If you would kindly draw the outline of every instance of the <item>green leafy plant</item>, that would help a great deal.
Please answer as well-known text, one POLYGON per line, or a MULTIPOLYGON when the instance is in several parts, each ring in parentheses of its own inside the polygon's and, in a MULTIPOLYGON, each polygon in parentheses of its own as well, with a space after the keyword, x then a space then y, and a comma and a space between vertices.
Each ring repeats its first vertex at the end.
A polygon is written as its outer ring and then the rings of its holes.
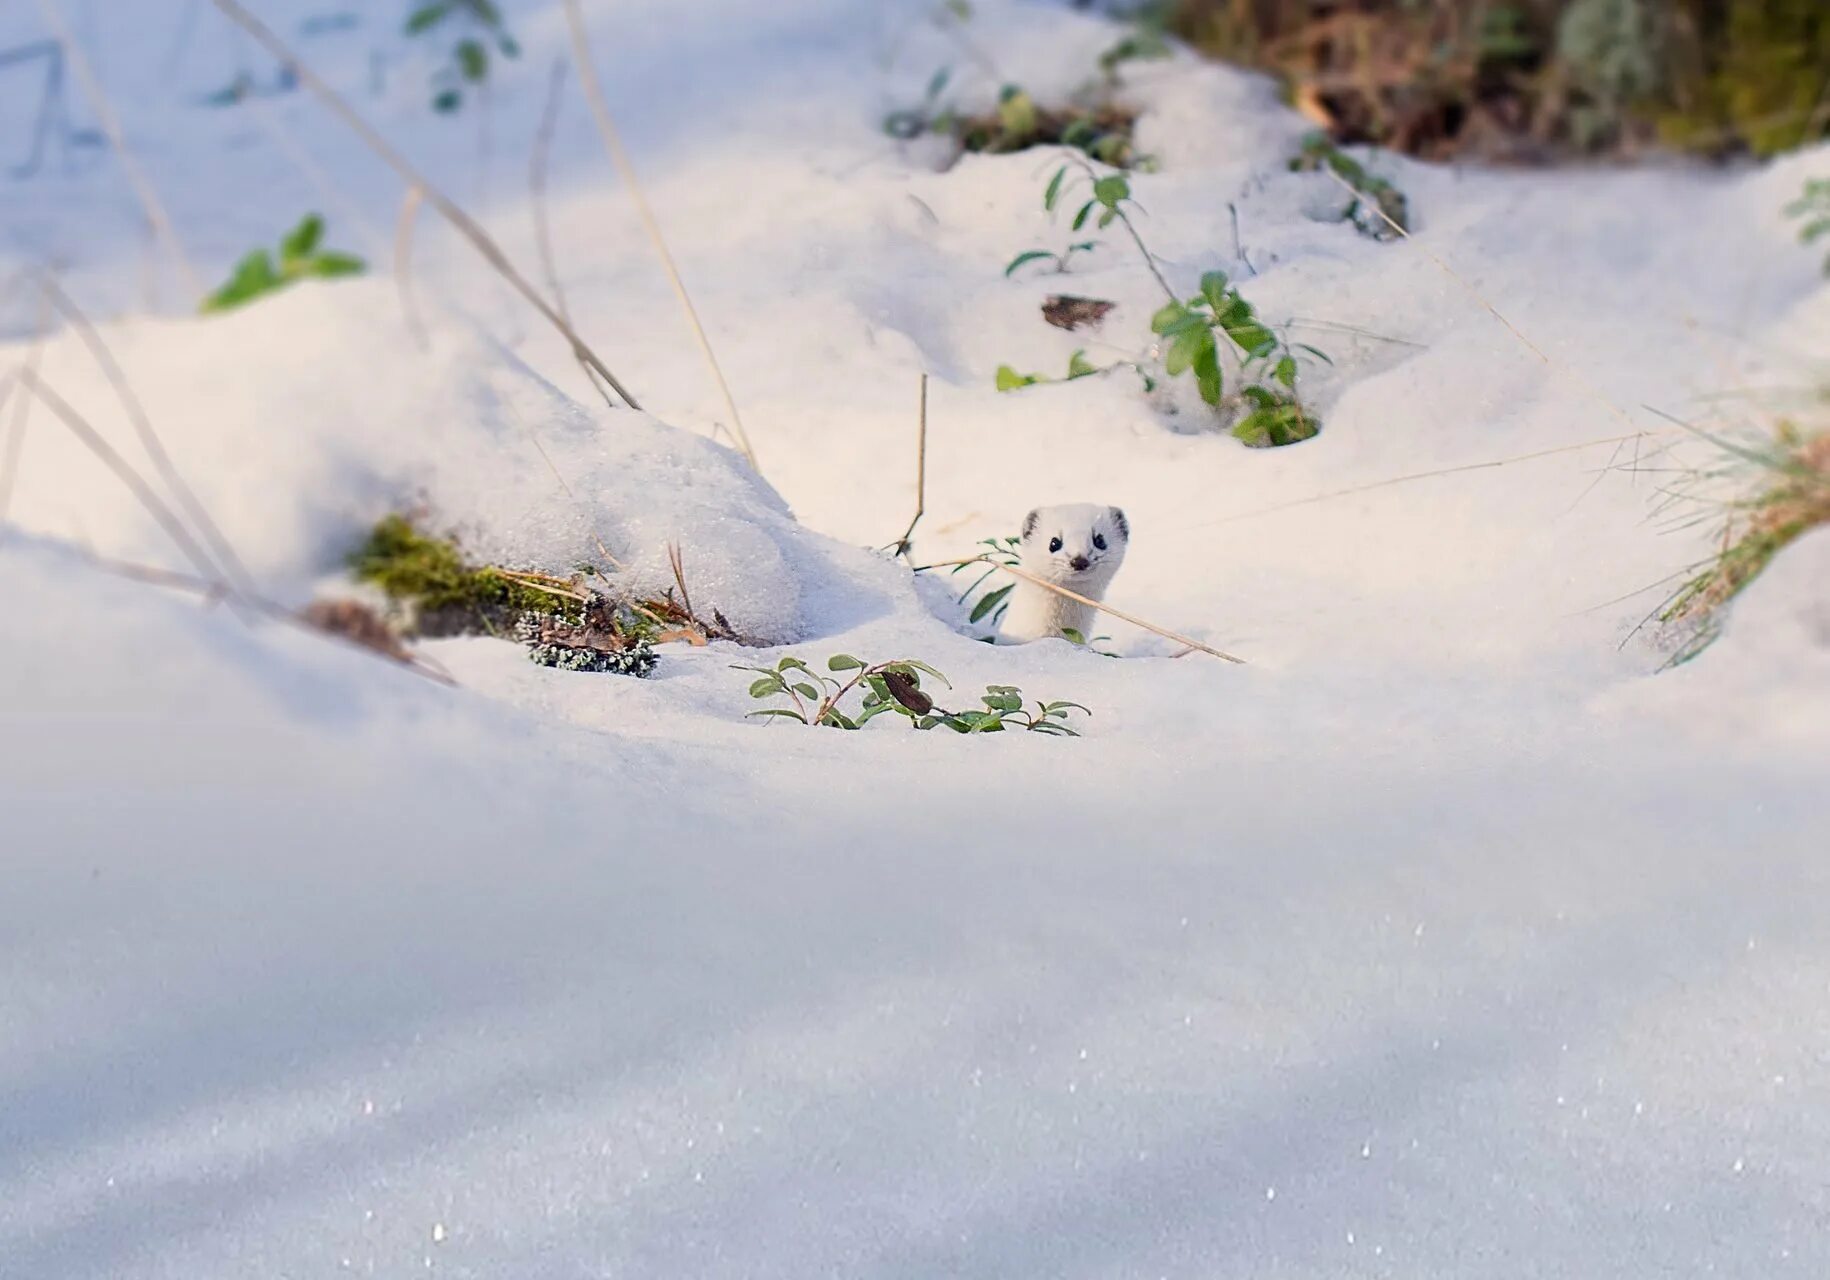
POLYGON ((1120 70, 1126 63, 1167 59, 1172 55, 1172 50, 1164 34, 1160 20, 1147 11, 1129 33, 1100 54, 1097 61, 1101 73, 1108 86, 1117 86, 1121 81, 1120 70))
POLYGON ((405 33, 412 36, 467 26, 468 31, 453 43, 447 62, 434 72, 432 106, 441 113, 453 113, 463 105, 465 91, 485 85, 491 70, 491 47, 503 58, 518 58, 519 46, 507 29, 495 0, 426 0, 411 11, 405 25, 405 33))
POLYGON ((1343 220, 1350 221, 1362 233, 1376 240, 1393 240, 1409 230, 1407 197, 1388 181, 1370 173, 1360 164, 1345 153, 1323 134, 1315 133, 1306 138, 1299 153, 1288 162, 1292 171, 1329 170, 1346 182, 1358 195, 1344 213, 1343 220))
MULTIPOLYGON (((979 553, 979 559, 953 567, 949 575, 956 577, 966 569, 983 562, 990 565, 959 596, 961 605, 972 599, 998 570, 999 566, 1014 566, 1020 563, 1020 538, 1010 537, 982 539, 977 545, 986 549, 979 553)), ((968 620, 975 625, 987 619, 995 628, 1008 606, 1008 598, 1016 584, 1012 583, 982 594, 972 604, 968 620)))
POLYGON ((818 672, 796 656, 784 656, 773 667, 735 666, 756 676, 748 688, 752 699, 781 699, 787 703, 750 712, 751 717, 785 719, 808 725, 856 731, 881 714, 900 715, 916 730, 946 728, 962 734, 1003 732, 1008 728, 1065 736, 1079 736, 1067 722, 1070 709, 1092 714, 1082 705, 1068 701, 1035 702, 1033 711, 1026 706, 1020 688, 1004 685, 987 685, 980 707, 955 712, 942 709, 922 686, 922 676, 930 676, 950 688, 942 672, 912 658, 872 664, 845 653, 829 658, 825 668, 831 675, 818 672), (855 711, 842 710, 845 700, 856 692, 859 701, 855 711))
MULTIPOLYGON (((1310 438, 1319 433, 1319 421, 1303 406, 1298 391, 1299 353, 1327 362, 1329 357, 1312 346, 1288 343, 1263 321, 1222 271, 1203 274, 1199 293, 1185 299, 1178 296, 1156 265, 1130 214, 1135 205, 1129 180, 1124 174, 1100 174, 1085 164, 1077 177, 1065 163, 1051 176, 1043 196, 1044 211, 1053 216, 1070 193, 1088 187, 1070 222, 1076 232, 1091 222, 1100 230, 1122 224, 1169 301, 1152 317, 1151 328, 1162 343, 1164 372, 1170 377, 1190 376, 1202 401, 1215 409, 1237 413, 1231 434, 1250 447, 1278 447, 1310 438), (1225 362, 1238 366, 1239 386, 1232 398, 1227 396, 1225 362)), ((1101 369, 1078 351, 1071 357, 1066 382, 1125 366, 1139 371, 1148 393, 1156 384, 1140 362, 1119 362, 1101 369)), ((1008 364, 998 366, 994 383, 1000 391, 1014 391, 1058 379, 1020 372, 1008 364)))
MULTIPOLYGON (((1811 245, 1822 239, 1830 238, 1830 178, 1807 180, 1800 197, 1787 206, 1785 212, 1791 218, 1804 221, 1799 234, 1800 244, 1811 245)), ((1823 268, 1826 275, 1830 275, 1830 256, 1826 256, 1823 268)))
POLYGON ((201 310, 207 314, 231 310, 306 279, 328 279, 362 274, 367 269, 364 261, 357 256, 320 249, 325 224, 318 214, 309 214, 281 240, 277 259, 265 249, 254 250, 239 261, 228 282, 202 301, 201 310))

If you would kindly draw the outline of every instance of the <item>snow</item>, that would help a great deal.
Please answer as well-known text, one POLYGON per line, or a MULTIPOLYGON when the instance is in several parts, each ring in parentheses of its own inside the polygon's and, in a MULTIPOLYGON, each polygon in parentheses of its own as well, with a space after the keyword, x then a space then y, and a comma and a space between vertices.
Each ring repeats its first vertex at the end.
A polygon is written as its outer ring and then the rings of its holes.
MULTIPOLYGON (((1069 277, 1000 274, 1015 252, 1065 240, 1041 213, 1042 156, 970 157, 948 171, 876 131, 947 60, 972 101, 996 89, 915 2, 587 6, 608 92, 757 445, 763 478, 714 438, 725 411, 574 93, 555 136, 551 222, 575 322, 649 412, 605 408, 556 337, 424 212, 413 249, 422 346, 387 268, 400 185, 299 94, 223 111, 198 100, 261 60, 206 4, 64 5, 207 278, 314 206, 378 271, 196 320, 106 153, 79 150, 5 186, 0 275, 48 260, 93 315, 184 473, 264 590, 292 604, 340 587, 342 558, 379 515, 413 505, 487 556, 564 573, 603 542, 642 586, 665 587, 675 544, 696 598, 783 650, 668 646, 651 681, 555 673, 486 638, 427 643, 452 689, 317 636, 101 573, 92 557, 187 568, 134 500, 35 408, 0 549, 0 1275, 29 1277, 812 1275, 1819 1277, 1830 1262, 1824 841, 1830 714, 1824 534, 1803 538, 1738 603, 1720 643, 1675 673, 1638 621, 1715 532, 1661 515, 1661 467, 1714 465, 1710 446, 1679 431, 1308 502, 1339 490, 1655 429, 1725 391, 1808 384, 1830 325, 1830 292, 1778 213, 1826 151, 1752 170, 1494 173, 1375 160, 1411 197, 1419 238, 1381 245, 1319 218, 1339 189, 1281 164, 1302 127, 1260 79, 1181 59, 1128 72, 1161 173, 1135 178, 1148 241, 1179 288, 1217 268, 1336 363, 1309 371, 1327 426, 1313 443, 1257 452, 1158 411, 1127 373, 998 395, 997 364, 1060 373, 1077 345, 1102 362, 1139 353, 1156 288, 1116 229, 1069 277), (931 374, 924 562, 964 555, 1038 505, 1087 499, 1124 507, 1134 534, 1112 603, 1249 659, 1237 668, 1112 621, 1113 661, 1057 642, 994 649, 960 634, 947 583, 876 556, 912 514, 916 390, 931 374), (741 664, 784 654, 922 658, 945 670, 962 705, 990 682, 1092 706, 1082 739, 805 730, 750 721, 741 664), (1035 304, 1062 287, 1120 303, 1097 342, 1041 325, 1035 304)), ((509 6, 526 53, 478 109, 443 120, 426 108, 426 60, 383 17, 304 37, 310 3, 270 0, 258 9, 534 271, 525 161, 564 24, 557 4, 509 6)), ((1073 89, 1113 31, 1061 7, 985 1, 968 36, 1039 96, 1073 89)), ((46 340, 40 374, 137 462, 129 421, 73 331, 46 340)), ((0 297, 0 371, 29 356, 37 306, 25 288, 0 297)), ((0 11, 0 48, 42 35, 31 5, 0 11)))

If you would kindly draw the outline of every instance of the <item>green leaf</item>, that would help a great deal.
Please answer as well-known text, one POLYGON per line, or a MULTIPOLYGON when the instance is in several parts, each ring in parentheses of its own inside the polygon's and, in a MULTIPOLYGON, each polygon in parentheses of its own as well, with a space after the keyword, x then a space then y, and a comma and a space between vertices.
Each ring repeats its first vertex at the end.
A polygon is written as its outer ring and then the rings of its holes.
POLYGON ((1032 250, 1017 255, 1006 267, 1004 273, 1005 278, 1009 278, 1017 269, 1030 262, 1054 258, 1057 256, 1049 251, 1032 250))
POLYGON ((454 112, 460 107, 462 100, 461 92, 455 89, 447 89, 440 92, 433 98, 432 105, 435 111, 447 114, 454 112))
POLYGON ((1128 182, 1124 177, 1117 175, 1109 175, 1096 181, 1093 188, 1094 198, 1097 202, 1106 206, 1108 210, 1116 211, 1121 201, 1130 198, 1131 194, 1128 182))
POLYGON ((409 35, 419 34, 429 29, 448 15, 451 10, 451 0, 435 0, 413 11, 407 19, 404 30, 409 35))
POLYGON ((486 78, 488 70, 488 55, 485 46, 475 39, 465 39, 458 44, 453 51, 455 60, 464 79, 472 83, 480 83, 486 78))
POLYGON ((1078 646, 1085 646, 1086 641, 1081 632, 1074 628, 1068 627, 1061 627, 1061 635, 1071 643, 1078 646))
POLYGON ((951 688, 950 682, 944 674, 935 668, 922 662, 911 659, 901 659, 894 666, 906 667, 932 676, 951 688))
POLYGON ((290 264, 307 258, 315 251, 321 241, 324 228, 323 219, 316 212, 308 215, 281 240, 280 253, 282 263, 290 264))
POLYGON ((1218 407, 1223 396, 1223 380, 1219 364, 1216 346, 1210 339, 1197 354, 1192 365, 1199 391, 1204 401, 1211 406, 1218 407))
POLYGON ((1016 86, 1006 86, 1001 93, 998 108, 999 122, 1007 146, 1029 141, 1039 130, 1039 119, 1035 105, 1028 94, 1016 86))
POLYGON ((778 662, 777 671, 796 670, 812 674, 811 670, 805 662, 797 657, 791 655, 782 657, 778 662))
POLYGON ((1060 194, 1068 167, 1064 165, 1058 168, 1045 189, 1044 200, 1045 211, 1052 212, 1060 194))
POLYGON ((835 672, 859 669, 866 665, 860 659, 848 654, 840 654, 830 657, 828 663, 828 670, 835 672))
POLYGON ((1110 226, 1118 215, 1118 211, 1114 208, 1109 208, 1101 212, 1096 225, 1102 230, 1110 226))
POLYGON ((976 624, 988 614, 1012 592, 1015 584, 1011 584, 987 594, 978 601, 970 614, 969 621, 976 624))
POLYGON ((752 683, 749 688, 749 694, 754 698, 760 698, 786 692, 786 686, 778 677, 771 675, 760 678, 752 683))
POLYGON ((1097 374, 1100 370, 1087 359, 1083 350, 1076 350, 1070 357, 1067 377, 1069 381, 1097 374))
POLYGON ((1289 389, 1294 389, 1297 373, 1297 366, 1293 356, 1285 355, 1277 363, 1272 372, 1272 377, 1289 389))
POLYGON ((1071 230, 1079 232, 1085 224, 1092 211, 1098 204, 1097 200, 1088 200, 1077 212, 1071 224, 1071 230))
POLYGON ((811 684, 803 683, 798 683, 793 686, 795 692, 804 698, 817 702, 823 697, 822 692, 811 684))
POLYGON ((1194 367, 1204 354, 1210 357, 1214 355, 1215 345, 1212 330, 1202 327, 1182 330, 1174 336, 1165 355, 1165 371, 1171 376, 1178 376, 1194 367))
POLYGON ((834 708, 830 708, 819 722, 825 726, 854 731, 859 728, 859 724, 834 708))
POLYGON ((1002 393, 1020 389, 1034 385, 1044 380, 1036 375, 1020 374, 1009 365, 999 365, 996 375, 996 389, 1002 393))
POLYGON ((228 283, 204 300, 200 309, 206 313, 222 312, 240 306, 282 286, 284 281, 276 269, 271 255, 265 250, 255 250, 244 256, 237 264, 228 283))
POLYGON ((1075 702, 1064 700, 1060 700, 1043 704, 1044 713, 1048 715, 1063 713, 1068 709, 1080 710, 1090 716, 1092 712, 1088 708, 1075 702))
POLYGON ((925 93, 926 100, 931 103, 938 99, 950 80, 951 68, 943 66, 935 72, 928 83, 925 93))
POLYGON ((1203 274, 1200 283, 1201 294, 1217 316, 1226 308, 1229 282, 1225 272, 1211 271, 1203 274))
POLYGON ((321 279, 330 279, 361 275, 366 271, 366 264, 361 258, 346 254, 332 252, 316 255, 304 264, 302 274, 321 279))
POLYGON ((992 712, 1016 712, 1022 708, 1022 700, 1019 691, 1001 686, 987 686, 988 692, 980 699, 992 712))
POLYGON ((1188 310, 1179 302, 1171 301, 1153 314, 1151 321, 1151 330, 1158 335, 1167 335, 1171 329, 1189 316, 1188 310))

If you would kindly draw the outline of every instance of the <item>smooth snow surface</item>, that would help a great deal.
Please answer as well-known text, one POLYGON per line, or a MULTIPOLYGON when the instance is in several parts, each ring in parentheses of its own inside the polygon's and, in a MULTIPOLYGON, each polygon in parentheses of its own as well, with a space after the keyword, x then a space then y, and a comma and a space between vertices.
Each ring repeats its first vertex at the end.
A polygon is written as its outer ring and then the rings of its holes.
MULTIPOLYGON (((783 650, 668 646, 651 681, 546 671, 496 639, 425 644, 456 690, 311 634, 101 572, 96 558, 185 570, 163 529, 41 407, 31 409, 0 551, 0 1276, 7 1280, 388 1276, 1508 1278, 1820 1277, 1830 1272, 1830 633, 1826 534, 1804 538, 1746 593, 1714 649, 1657 676, 1672 638, 1636 625, 1717 534, 1663 492, 1720 455, 1648 410, 1764 422, 1771 388, 1810 388, 1830 332, 1830 292, 1779 212, 1830 151, 1751 169, 1497 174, 1374 158, 1411 196, 1417 241, 1377 245, 1337 222, 1339 188, 1283 166, 1303 128, 1261 80, 1184 58, 1126 72, 1161 172, 1134 178, 1149 243, 1178 289, 1226 269, 1265 315, 1334 358, 1307 373, 1327 429, 1297 448, 1249 452, 1126 373, 998 395, 996 365, 1060 374, 1077 346, 1102 364, 1142 352, 1157 288, 1116 227, 1070 276, 1001 272, 1017 251, 1066 242, 1040 211, 1049 156, 969 157, 949 170, 877 129, 947 62, 967 104, 1011 79, 1050 99, 1084 82, 1115 29, 1061 5, 981 0, 966 33, 992 76, 914 0, 624 0, 586 5, 610 98, 737 396, 766 479, 716 439, 731 425, 571 83, 553 144, 550 221, 570 312, 648 412, 607 409, 558 339, 426 210, 413 237, 412 321, 391 268, 400 184, 298 93, 225 109, 203 102, 242 70, 268 85, 274 69, 203 0, 61 0, 204 278, 316 209, 377 271, 199 320, 107 150, 53 145, 42 173, 0 178, 0 279, 47 262, 93 316, 175 459, 265 592, 290 604, 342 589, 341 559, 381 514, 412 509, 493 559, 563 573, 607 547, 638 586, 665 588, 676 545, 697 603, 783 650), (916 388, 931 374, 928 487, 916 561, 960 557, 1040 504, 1086 500, 1123 506, 1135 535, 1109 601, 1249 659, 1237 668, 1113 621, 1114 661, 1055 641, 1003 649, 975 643, 948 586, 875 555, 912 513, 916 388), (946 670, 961 706, 992 682, 1091 706, 1083 739, 814 731, 750 721, 743 662, 912 655, 946 670), (1035 314, 1060 289, 1118 302, 1100 334, 1062 334, 1035 314), (1308 502, 1412 474, 1535 454, 1543 457, 1308 502)), ((507 6, 525 54, 455 118, 426 106, 435 49, 403 40, 390 7, 262 0, 254 6, 541 279, 526 172, 564 14, 543 0, 507 6)), ((0 295, 0 372, 27 364, 144 470, 132 425, 75 329, 40 330, 37 294, 23 283, 0 295)), ((0 9, 0 49, 44 37, 34 5, 0 9)), ((30 120, 35 98, 6 72, 0 121, 30 120)))

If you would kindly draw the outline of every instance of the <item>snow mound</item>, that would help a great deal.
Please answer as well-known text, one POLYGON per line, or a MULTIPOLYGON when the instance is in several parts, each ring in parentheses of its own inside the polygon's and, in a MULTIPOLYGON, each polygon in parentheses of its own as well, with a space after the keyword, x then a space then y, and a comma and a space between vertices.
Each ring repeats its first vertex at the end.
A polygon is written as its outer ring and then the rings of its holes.
MULTIPOLYGON (((528 369, 516 356, 464 324, 442 324, 420 346, 388 284, 305 287, 218 320, 140 321, 106 333, 167 446, 234 548, 266 589, 293 598, 341 563, 372 523, 389 512, 412 511, 431 529, 453 533, 477 559, 563 573, 582 563, 622 565, 621 582, 646 595, 674 587, 667 547, 679 547, 696 608, 719 610, 742 634, 791 641, 811 630, 802 590, 824 586, 822 560, 780 496, 734 451, 631 410, 580 406, 528 369)), ((74 438, 43 426, 31 437, 17 519, 32 532, 83 542, 108 555, 187 569, 151 516, 122 492, 74 438)), ((45 375, 119 449, 138 460, 129 422, 74 335, 65 334, 47 352, 45 375)))

